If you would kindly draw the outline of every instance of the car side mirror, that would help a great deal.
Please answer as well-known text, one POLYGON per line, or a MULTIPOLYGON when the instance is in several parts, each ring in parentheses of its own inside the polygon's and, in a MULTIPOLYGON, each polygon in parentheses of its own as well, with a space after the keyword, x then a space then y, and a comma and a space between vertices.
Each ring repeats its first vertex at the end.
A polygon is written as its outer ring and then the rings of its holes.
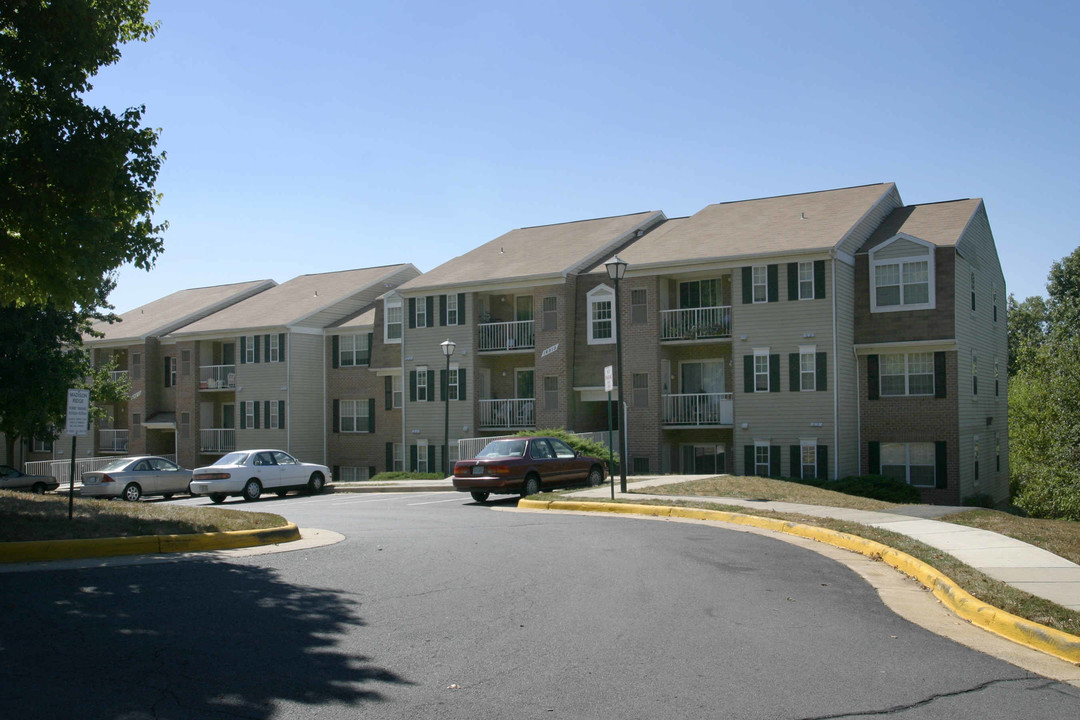
POLYGON ((575 454, 575 457, 579 458, 583 456, 583 454, 581 450, 577 450, 575 454))

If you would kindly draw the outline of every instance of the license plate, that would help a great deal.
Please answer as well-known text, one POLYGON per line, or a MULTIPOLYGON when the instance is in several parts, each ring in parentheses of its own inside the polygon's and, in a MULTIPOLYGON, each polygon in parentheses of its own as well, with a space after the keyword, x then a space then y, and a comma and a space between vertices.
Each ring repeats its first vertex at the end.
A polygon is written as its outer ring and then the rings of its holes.
POLYGON ((83 483, 89 485, 93 485, 98 483, 98 478, 94 477, 87 477, 89 478, 84 478, 83 483))
POLYGON ((472 468, 472 475, 484 475, 484 466, 478 465, 474 465, 472 468))

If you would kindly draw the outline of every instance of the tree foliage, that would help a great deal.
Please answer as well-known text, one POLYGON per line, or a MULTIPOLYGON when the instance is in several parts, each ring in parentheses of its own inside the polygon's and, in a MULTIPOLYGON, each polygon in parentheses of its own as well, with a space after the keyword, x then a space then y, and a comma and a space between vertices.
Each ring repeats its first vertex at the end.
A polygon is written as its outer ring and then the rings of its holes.
POLYGON ((1039 296, 1032 296, 1019 303, 1011 292, 1008 298, 1007 327, 1008 349, 1008 372, 1011 378, 1024 362, 1023 358, 1028 352, 1037 350, 1042 345, 1047 333, 1047 309, 1045 300, 1039 296))
POLYGON ((160 235, 166 224, 155 224, 151 215, 160 198, 154 186, 164 155, 156 153, 157 132, 140 126, 144 107, 130 108, 116 115, 110 109, 89 107, 81 97, 91 89, 90 79, 120 58, 120 44, 151 39, 157 26, 144 21, 150 0, 0 0, 0 305, 50 305, 63 310, 98 302, 114 270, 126 263, 149 270, 163 246, 160 235))

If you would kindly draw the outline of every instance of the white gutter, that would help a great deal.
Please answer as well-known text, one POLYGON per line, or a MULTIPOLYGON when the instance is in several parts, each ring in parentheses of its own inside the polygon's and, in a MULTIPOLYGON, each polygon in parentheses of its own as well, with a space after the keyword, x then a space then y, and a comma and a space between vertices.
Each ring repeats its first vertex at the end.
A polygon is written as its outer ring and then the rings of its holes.
POLYGON ((857 446, 856 451, 857 461, 856 474, 861 476, 861 412, 859 380, 860 376, 858 354, 857 350, 853 347, 853 357, 855 361, 855 370, 856 368, 855 379, 856 391, 855 395, 856 401, 857 421, 856 425, 857 431, 857 446))
MULTIPOLYGON (((327 466, 328 460, 328 439, 326 423, 327 395, 326 345, 327 336, 324 330, 321 340, 322 350, 323 399, 321 405, 321 409, 323 430, 322 434, 323 440, 323 455, 322 464, 327 466)), ((333 481, 338 479, 332 477, 333 481)))
POLYGON ((286 351, 287 379, 286 389, 287 395, 287 408, 286 412, 287 434, 287 449, 290 453, 294 452, 291 446, 292 414, 291 390, 292 386, 291 361, 291 353, 294 340, 292 336, 291 329, 287 327, 286 330, 288 331, 286 335, 288 339, 286 351))
POLYGON ((837 311, 837 291, 836 274, 837 252, 835 248, 830 251, 832 275, 832 309, 834 376, 833 389, 834 459, 834 479, 839 479, 839 457, 840 453, 839 444, 838 403, 839 365, 838 346, 837 311))

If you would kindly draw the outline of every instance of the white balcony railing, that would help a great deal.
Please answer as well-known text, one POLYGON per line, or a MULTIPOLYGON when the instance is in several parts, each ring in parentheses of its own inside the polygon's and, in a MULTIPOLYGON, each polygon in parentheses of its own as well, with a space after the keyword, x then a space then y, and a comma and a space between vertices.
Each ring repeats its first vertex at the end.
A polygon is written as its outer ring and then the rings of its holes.
POLYGON ((661 322, 661 340, 689 340, 711 338, 723 338, 731 336, 731 306, 713 307, 692 308, 673 310, 664 310, 660 312, 661 322))
POLYGON ((535 348, 534 323, 533 319, 524 321, 484 323, 479 324, 479 351, 489 351, 529 349, 535 348))
POLYGON ((700 394, 670 394, 662 396, 663 406, 663 425, 700 426, 733 425, 733 405, 731 393, 702 393, 700 394))
POLYGON ((216 429, 200 429, 200 451, 205 453, 216 452, 226 452, 235 450, 235 429, 231 428, 218 428, 216 429))
POLYGON ((211 365, 211 366, 200 366, 200 389, 205 390, 224 390, 235 389, 236 385, 236 365, 211 365))
POLYGON ((535 400, 531 398, 519 399, 494 399, 478 401, 479 409, 479 416, 478 427, 488 429, 530 428, 535 427, 535 400))
POLYGON ((123 378, 128 375, 128 370, 115 370, 109 372, 110 378, 114 382, 123 378))
POLYGON ((129 429, 100 429, 98 432, 98 438, 99 452, 104 453, 126 453, 128 448, 129 429))

